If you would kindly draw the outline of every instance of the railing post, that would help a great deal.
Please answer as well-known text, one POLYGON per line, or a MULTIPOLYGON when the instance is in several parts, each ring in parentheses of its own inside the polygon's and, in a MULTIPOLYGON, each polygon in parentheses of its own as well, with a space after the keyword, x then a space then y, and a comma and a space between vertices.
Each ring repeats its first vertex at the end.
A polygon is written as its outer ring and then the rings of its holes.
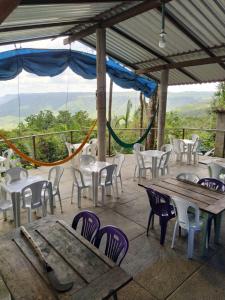
POLYGON ((35 135, 32 135, 32 139, 33 149, 33 155, 34 159, 38 158, 36 156, 36 142, 35 135))
POLYGON ((184 139, 185 135, 185 128, 182 128, 182 139, 184 139))
POLYGON ((70 131, 70 141, 72 145, 73 143, 73 131, 70 131))

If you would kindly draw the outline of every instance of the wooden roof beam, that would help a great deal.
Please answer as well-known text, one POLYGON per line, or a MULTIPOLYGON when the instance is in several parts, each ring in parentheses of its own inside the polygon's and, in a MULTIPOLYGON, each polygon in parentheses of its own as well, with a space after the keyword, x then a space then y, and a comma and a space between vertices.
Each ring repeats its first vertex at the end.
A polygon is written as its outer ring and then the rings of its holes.
MULTIPOLYGON (((21 5, 46 5, 63 4, 77 4, 94 3, 107 3, 114 2, 112 3, 121 2, 132 2, 132 0, 64 0, 66 1, 58 0, 21 0, 21 5)), ((138 1, 145 1, 143 0, 135 0, 138 1)))
MULTIPOLYGON (((64 45, 68 44, 92 34, 95 33, 96 29, 100 27, 110 27, 116 24, 126 20, 144 12, 157 8, 161 6, 161 0, 146 0, 141 3, 123 12, 103 21, 102 21, 98 24, 89 27, 72 35, 64 40, 64 45)), ((165 3, 172 1, 173 0, 165 0, 165 3)))
POLYGON ((155 72, 160 71, 166 69, 176 69, 186 67, 196 66, 210 64, 222 62, 225 62, 225 56, 219 56, 217 57, 212 57, 199 59, 191 60, 180 62, 165 64, 151 67, 143 69, 139 69, 135 72, 138 74, 147 74, 151 72, 155 72))
POLYGON ((4 21, 11 13, 20 3, 21 0, 0 0, 0 24, 4 22, 4 21))

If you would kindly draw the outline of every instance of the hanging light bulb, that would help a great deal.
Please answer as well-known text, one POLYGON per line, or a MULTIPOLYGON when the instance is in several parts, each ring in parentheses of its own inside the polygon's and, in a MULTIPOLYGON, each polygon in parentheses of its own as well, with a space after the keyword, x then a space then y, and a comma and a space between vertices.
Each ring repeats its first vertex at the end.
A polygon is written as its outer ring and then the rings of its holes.
POLYGON ((162 30, 160 34, 159 45, 160 48, 165 48, 166 44, 166 33, 163 31, 162 30))
POLYGON ((165 4, 163 0, 161 2, 162 11, 161 14, 162 16, 161 29, 159 43, 159 47, 161 48, 165 48, 166 44, 166 39, 165 24, 165 4))

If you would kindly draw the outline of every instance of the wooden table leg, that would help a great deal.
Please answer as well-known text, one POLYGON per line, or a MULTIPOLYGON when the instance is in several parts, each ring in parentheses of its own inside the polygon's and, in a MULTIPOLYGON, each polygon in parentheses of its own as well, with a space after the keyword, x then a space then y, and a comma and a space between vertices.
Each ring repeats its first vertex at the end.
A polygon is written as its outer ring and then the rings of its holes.
POLYGON ((219 243, 220 235, 221 225, 222 213, 219 214, 214 217, 215 221, 214 232, 215 230, 214 243, 216 243, 218 244, 219 243))

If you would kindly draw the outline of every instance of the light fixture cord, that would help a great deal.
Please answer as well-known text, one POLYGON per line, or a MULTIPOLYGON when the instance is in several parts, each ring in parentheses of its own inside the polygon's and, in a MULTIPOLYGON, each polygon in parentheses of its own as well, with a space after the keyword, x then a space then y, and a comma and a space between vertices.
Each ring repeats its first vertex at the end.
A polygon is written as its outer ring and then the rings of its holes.
POLYGON ((165 2, 162 0, 161 2, 161 6, 162 20, 162 25, 161 23, 162 26, 161 31, 164 32, 165 28, 165 2))

